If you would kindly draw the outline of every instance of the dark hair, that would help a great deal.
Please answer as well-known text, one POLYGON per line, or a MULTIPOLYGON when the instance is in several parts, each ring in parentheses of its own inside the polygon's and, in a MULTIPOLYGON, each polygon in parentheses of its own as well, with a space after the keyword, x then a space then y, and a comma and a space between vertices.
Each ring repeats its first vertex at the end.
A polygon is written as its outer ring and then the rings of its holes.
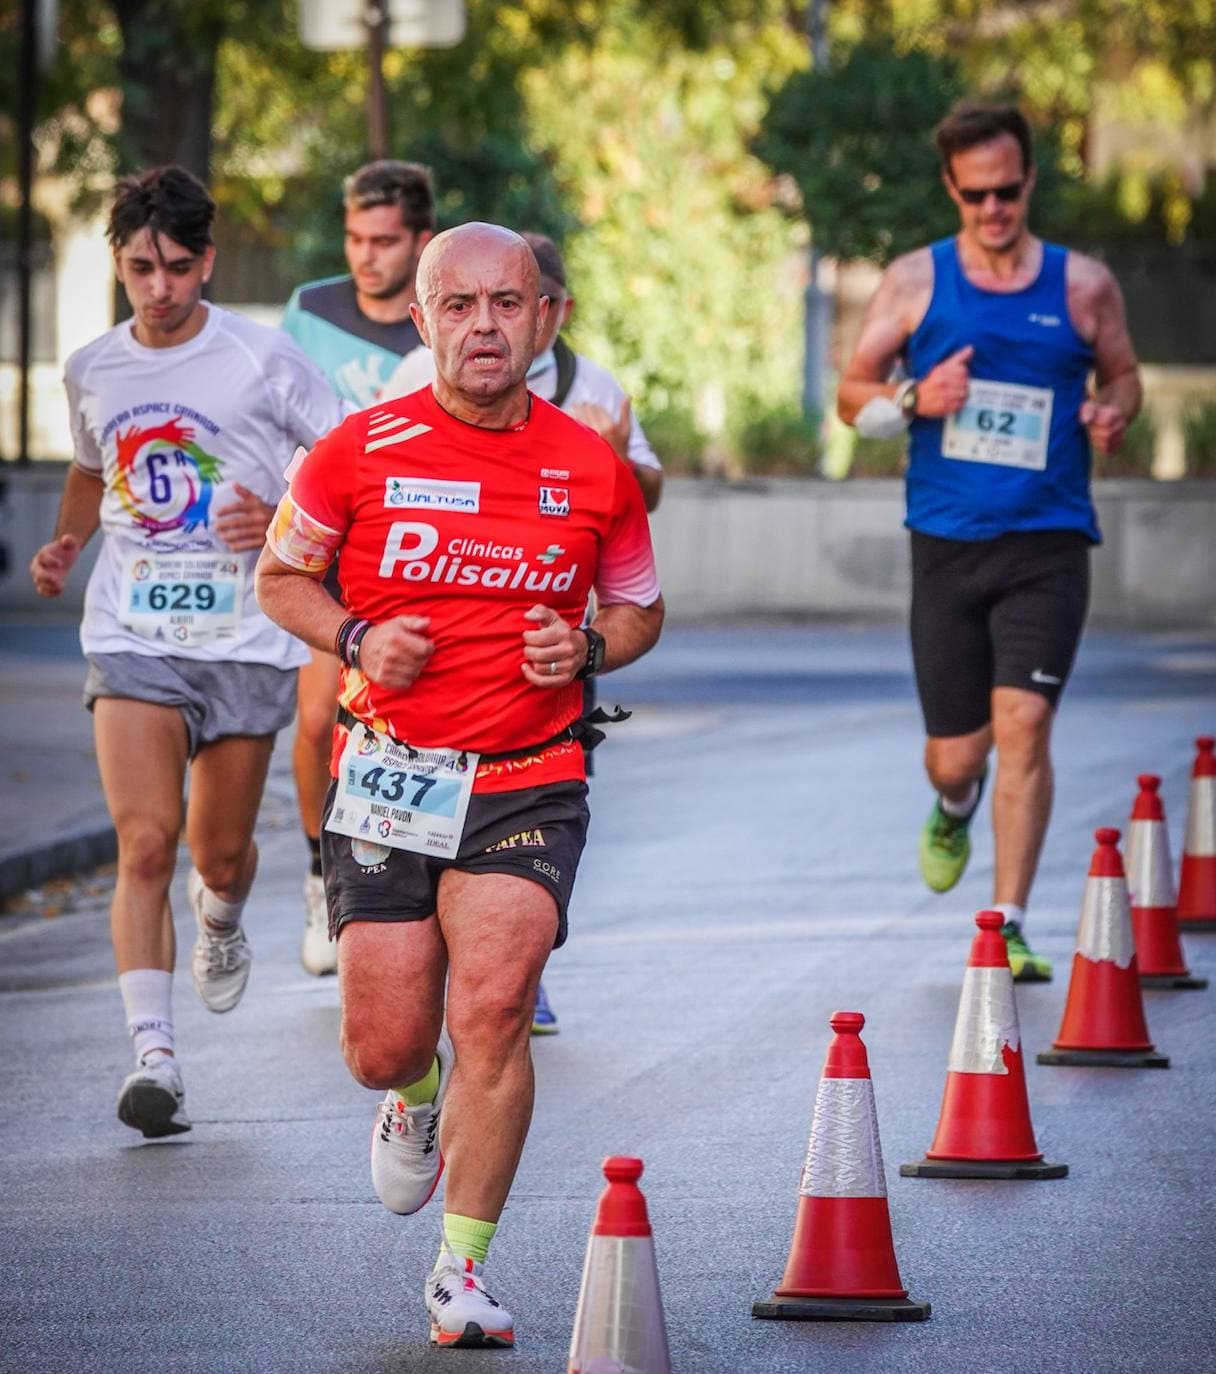
POLYGON ((567 282, 563 261, 560 252, 551 238, 538 233, 526 232, 521 235, 532 250, 537 262, 540 277, 555 284, 565 291, 567 282))
POLYGON ((404 225, 413 232, 435 231, 436 219, 433 190, 429 169, 420 164, 386 159, 369 162, 343 181, 344 203, 347 209, 366 209, 384 205, 399 206, 404 225))
POLYGON ((122 178, 117 183, 116 194, 109 218, 107 236, 112 249, 119 250, 141 229, 148 228, 155 235, 162 234, 196 254, 202 254, 213 242, 211 230, 217 206, 201 181, 179 165, 167 165, 122 178))
POLYGON ((1012 136, 1018 143, 1021 153, 1024 175, 1033 167, 1033 149, 1031 129, 1025 117, 1014 105, 988 105, 972 102, 965 102, 955 106, 936 128, 934 139, 945 173, 952 177, 951 160, 953 156, 1005 134, 1012 136))

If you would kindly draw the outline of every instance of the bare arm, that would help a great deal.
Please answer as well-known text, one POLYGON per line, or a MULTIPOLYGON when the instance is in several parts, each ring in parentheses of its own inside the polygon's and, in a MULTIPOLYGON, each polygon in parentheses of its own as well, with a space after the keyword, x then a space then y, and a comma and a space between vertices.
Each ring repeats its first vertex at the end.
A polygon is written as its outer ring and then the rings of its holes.
MULTIPOLYGON (((549 607, 535 606, 525 616, 539 627, 524 632, 525 656, 521 670, 528 681, 538 687, 564 687, 573 681, 587 660, 588 638, 581 628, 571 626, 549 607)), ((648 607, 622 603, 601 606, 591 625, 605 640, 604 672, 625 666, 644 655, 658 640, 665 613, 664 604, 661 597, 648 607)))
POLYGON ((1141 408, 1142 390, 1137 359, 1128 328, 1122 294, 1113 276, 1103 265, 1095 263, 1092 300, 1093 344, 1095 359, 1095 393, 1082 407, 1080 418, 1089 430, 1091 440, 1101 453, 1114 453, 1121 444, 1128 425, 1141 408))
POLYGON ((39 549, 31 562, 30 570, 36 591, 42 596, 53 597, 62 594, 71 570, 83 549, 99 526, 101 501, 104 493, 104 482, 101 476, 93 474, 74 464, 68 470, 56 522, 54 538, 39 549))
POLYGON ((841 376, 837 392, 837 408, 839 416, 845 423, 852 424, 865 404, 876 397, 893 398, 897 387, 887 380, 908 338, 904 260, 899 260, 886 271, 865 312, 859 337, 853 355, 841 376))
MULTIPOLYGON (((328 593, 319 576, 302 572, 279 560, 267 546, 261 553, 255 573, 258 604, 268 617, 314 648, 333 655, 339 630, 350 613, 328 593)), ((425 617, 402 615, 373 626, 363 637, 359 658, 360 670, 372 681, 390 689, 403 690, 412 684, 424 667, 435 647, 423 634, 429 623, 425 617)))

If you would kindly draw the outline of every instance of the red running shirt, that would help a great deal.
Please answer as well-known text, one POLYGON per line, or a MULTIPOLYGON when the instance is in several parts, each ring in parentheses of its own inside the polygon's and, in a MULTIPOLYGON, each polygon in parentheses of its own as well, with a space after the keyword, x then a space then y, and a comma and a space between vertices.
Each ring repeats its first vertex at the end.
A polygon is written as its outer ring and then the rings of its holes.
MULTIPOLYGON (((660 591, 644 505, 632 472, 600 436, 548 403, 532 396, 529 419, 513 431, 486 430, 458 421, 438 406, 429 388, 351 415, 289 469, 290 484, 267 537, 272 553, 287 565, 318 576, 337 554, 342 599, 353 614, 377 623, 402 614, 427 616, 434 652, 416 681, 405 691, 380 688, 354 669, 342 669, 339 700, 354 717, 399 740, 421 747, 455 747, 491 755, 544 742, 573 722, 581 712, 582 683, 552 690, 531 686, 522 673, 526 611, 539 604, 552 608, 572 626, 579 625, 593 586, 601 604, 652 605, 660 591)), ((582 747, 567 742, 519 759, 482 762, 474 791, 501 791, 585 777, 582 747)))

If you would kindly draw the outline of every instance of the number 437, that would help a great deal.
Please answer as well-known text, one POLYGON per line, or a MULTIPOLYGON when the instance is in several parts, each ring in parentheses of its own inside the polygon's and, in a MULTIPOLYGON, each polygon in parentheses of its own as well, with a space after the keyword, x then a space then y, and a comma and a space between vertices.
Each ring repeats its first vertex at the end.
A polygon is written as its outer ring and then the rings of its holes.
POLYGON ((427 793, 436 783, 437 779, 397 770, 387 770, 380 765, 367 770, 360 780, 360 789, 372 796, 391 802, 403 800, 408 781, 419 785, 407 804, 412 807, 420 806, 427 793), (382 787, 386 777, 390 781, 382 787))

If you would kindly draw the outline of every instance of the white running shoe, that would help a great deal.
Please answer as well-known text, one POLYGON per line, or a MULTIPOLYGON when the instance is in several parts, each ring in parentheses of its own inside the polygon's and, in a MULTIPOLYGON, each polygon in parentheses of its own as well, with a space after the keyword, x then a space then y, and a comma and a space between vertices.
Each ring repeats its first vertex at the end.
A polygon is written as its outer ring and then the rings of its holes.
POLYGON ((430 1340, 438 1346, 452 1348, 481 1348, 510 1347, 514 1345, 513 1317, 485 1290, 482 1264, 455 1254, 444 1244, 433 1270, 426 1281, 425 1300, 431 1323, 430 1340))
POLYGON ((252 959, 252 951, 240 924, 230 933, 222 933, 212 930, 206 923, 202 910, 203 880, 193 867, 187 878, 187 893, 198 925, 198 936, 193 948, 191 965, 194 985, 200 999, 209 1010, 219 1013, 230 1011, 240 1000, 248 980, 252 959))
POLYGON ((184 1092, 181 1075, 174 1058, 167 1056, 156 1056, 150 1063, 142 1061, 137 1069, 125 1079, 118 1099, 117 1114, 122 1123, 141 1132, 145 1138, 156 1139, 192 1130, 184 1108, 184 1092))
POLYGON ((309 974, 318 977, 335 973, 337 968, 337 943, 329 937, 328 914, 323 877, 310 873, 306 876, 304 891, 306 921, 300 953, 301 964, 309 974))
POLYGON ((439 1062, 439 1085, 433 1103, 410 1107, 396 1091, 390 1090, 379 1104, 371 1138, 371 1169, 373 1185, 379 1199, 388 1210, 401 1215, 411 1214, 421 1209, 434 1193, 444 1168, 438 1137, 441 1110, 454 1062, 453 1047, 445 1027, 441 1032, 436 1051, 439 1062))

